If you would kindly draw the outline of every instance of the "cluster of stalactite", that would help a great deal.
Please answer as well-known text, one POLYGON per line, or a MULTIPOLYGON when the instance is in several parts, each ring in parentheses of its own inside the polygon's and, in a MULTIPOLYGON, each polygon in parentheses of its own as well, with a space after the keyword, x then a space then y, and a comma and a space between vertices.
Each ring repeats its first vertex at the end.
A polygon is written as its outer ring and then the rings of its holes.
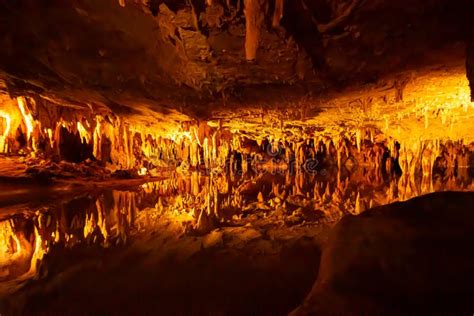
POLYGON ((47 247, 39 231, 39 226, 29 221, 23 221, 19 222, 14 219, 0 220, 0 253, 2 254, 0 260, 0 280, 5 288, 1 287, 0 292, 7 290, 13 290, 18 286, 19 282, 25 281, 35 276, 40 262, 47 251, 47 247))
POLYGON ((246 138, 241 138, 231 146, 231 154, 229 160, 232 170, 258 170, 264 168, 282 168, 296 173, 304 171, 311 173, 325 172, 329 169, 346 169, 350 171, 359 168, 369 168, 386 175, 401 174, 410 175, 414 177, 420 175, 431 175, 435 169, 440 172, 452 174, 473 165, 474 151, 474 144, 465 144, 462 139, 458 141, 444 140, 419 140, 411 142, 399 142, 395 140, 388 140, 377 130, 370 128, 361 128, 353 132, 348 132, 335 136, 316 136, 301 138, 297 141, 279 140, 268 138, 257 140, 246 138))
POLYGON ((0 153, 25 153, 50 159, 79 162, 90 159, 115 169, 136 169, 142 172, 146 172, 147 168, 162 164, 166 161, 177 158, 173 153, 175 146, 169 145, 175 142, 170 138, 166 138, 153 134, 139 126, 133 126, 112 113, 95 113, 91 110, 87 110, 66 106, 59 106, 49 103, 44 100, 27 97, 18 97, 10 103, 5 104, 0 112, 0 153))
POLYGON ((0 152, 7 153, 25 152, 51 159, 79 162, 90 159, 114 169, 137 170, 139 174, 144 175, 158 167, 177 167, 181 170, 200 169, 226 171, 230 173, 243 173, 269 169, 281 169, 296 173, 304 171, 314 173, 330 169, 345 169, 352 170, 362 167, 375 169, 384 174, 431 174, 435 168, 449 173, 456 173, 457 169, 472 166, 473 146, 462 141, 440 140, 421 140, 402 142, 384 137, 382 132, 374 128, 361 128, 333 133, 317 132, 278 138, 272 135, 245 136, 239 131, 231 131, 220 124, 211 127, 208 122, 183 122, 178 130, 164 134, 155 134, 139 126, 131 125, 124 119, 109 113, 97 113, 64 106, 54 106, 33 98, 19 97, 0 111, 0 152))
POLYGON ((26 153, 48 159, 80 162, 90 159, 114 169, 136 169, 142 175, 157 167, 196 167, 213 168, 225 165, 233 138, 230 133, 219 128, 212 128, 205 122, 184 122, 178 130, 161 135, 140 126, 129 124, 126 120, 111 113, 96 113, 72 107, 53 105, 42 100, 28 97, 19 97, 4 105, 0 113, 0 153, 26 153))

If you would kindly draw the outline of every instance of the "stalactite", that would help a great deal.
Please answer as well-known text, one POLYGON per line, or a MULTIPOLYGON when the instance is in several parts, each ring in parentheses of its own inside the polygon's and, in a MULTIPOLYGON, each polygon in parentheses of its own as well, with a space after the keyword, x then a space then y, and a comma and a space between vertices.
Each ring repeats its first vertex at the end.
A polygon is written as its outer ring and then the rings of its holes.
POLYGON ((62 124, 59 123, 59 121, 56 125, 55 130, 53 135, 54 143, 54 147, 53 145, 54 151, 58 156, 60 156, 60 150, 61 136, 61 132, 62 124))
POLYGON ((26 99, 23 97, 18 97, 17 100, 19 108, 24 119, 24 122, 26 126, 27 130, 27 139, 30 140, 32 131, 33 131, 33 126, 34 122, 33 118, 28 109, 26 103, 26 99))
POLYGON ((7 153, 9 148, 8 147, 8 142, 7 142, 9 135, 11 127, 11 119, 10 115, 5 112, 0 110, 0 117, 4 119, 5 123, 5 125, 3 128, 3 132, 1 136, 0 134, 0 153, 7 153))
POLYGON ((212 136, 212 142, 211 159, 214 164, 217 162, 218 154, 218 148, 217 150, 218 144, 218 132, 215 132, 212 136))
POLYGON ((361 149, 362 141, 362 133, 361 129, 357 129, 356 132, 356 146, 359 153, 360 153, 361 149))
POLYGON ((284 10, 284 0, 275 0, 275 7, 273 15, 272 23, 272 27, 275 28, 279 27, 281 19, 282 19, 284 10))
POLYGON ((90 143, 91 139, 91 137, 89 133, 85 128, 81 122, 79 120, 77 123, 77 129, 81 138, 81 143, 84 139, 86 143, 90 143))
POLYGON ((428 129, 429 125, 429 118, 428 113, 429 115, 428 111, 429 111, 428 107, 425 107, 424 112, 423 110, 424 116, 424 123, 425 129, 428 129))
POLYGON ((35 225, 34 230, 35 241, 34 244, 34 250, 33 255, 31 261, 30 269, 28 273, 30 275, 35 275, 39 264, 43 257, 47 252, 46 248, 43 244, 43 240, 38 231, 38 230, 35 225))
POLYGON ((27 105, 27 99, 24 97, 18 97, 17 99, 17 103, 20 110, 21 114, 23 117, 26 128, 27 140, 28 143, 35 152, 36 148, 36 139, 32 138, 32 135, 36 125, 36 123, 31 114, 29 109, 27 105))
POLYGON ((190 150, 190 154, 191 160, 190 162, 193 167, 197 167, 199 164, 199 154, 198 145, 196 141, 192 141, 191 143, 190 150))
POLYGON ((264 20, 264 16, 262 0, 244 0, 244 10, 246 22, 246 30, 245 47, 246 57, 247 61, 254 61, 256 58, 256 54, 258 49, 261 29, 264 20))
POLYGON ((212 149, 210 149, 209 140, 207 137, 205 137, 203 143, 203 155, 205 167, 208 169, 210 169, 211 165, 211 158, 212 160, 211 153, 212 149))
POLYGON ((86 212, 85 215, 85 222, 83 230, 84 238, 88 238, 94 231, 96 227, 96 222, 95 217, 93 212, 86 212))

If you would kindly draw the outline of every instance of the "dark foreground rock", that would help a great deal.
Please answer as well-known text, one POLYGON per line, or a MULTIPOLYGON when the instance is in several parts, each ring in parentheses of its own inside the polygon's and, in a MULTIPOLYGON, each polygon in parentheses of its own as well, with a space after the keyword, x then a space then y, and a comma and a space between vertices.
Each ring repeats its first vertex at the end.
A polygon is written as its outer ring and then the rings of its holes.
POLYGON ((345 217, 334 229, 323 252, 318 279, 305 301, 293 314, 298 315, 316 314, 321 315, 344 314, 415 314, 419 313, 450 314, 473 314, 474 307, 474 193, 445 192, 432 194, 410 200, 372 209, 359 216, 345 217))

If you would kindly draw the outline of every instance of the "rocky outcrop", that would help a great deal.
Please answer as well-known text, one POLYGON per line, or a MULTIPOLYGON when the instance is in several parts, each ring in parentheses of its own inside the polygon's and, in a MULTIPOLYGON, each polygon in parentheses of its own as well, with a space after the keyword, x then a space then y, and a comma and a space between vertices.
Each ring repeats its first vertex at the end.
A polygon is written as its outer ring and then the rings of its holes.
POLYGON ((335 227, 324 249, 318 278, 311 292, 301 306, 292 315, 388 314, 405 313, 415 314, 424 313, 446 314, 473 313, 474 253, 472 246, 474 241, 474 194, 448 192, 432 194, 407 201, 384 206, 370 210, 361 215, 346 217, 335 227))

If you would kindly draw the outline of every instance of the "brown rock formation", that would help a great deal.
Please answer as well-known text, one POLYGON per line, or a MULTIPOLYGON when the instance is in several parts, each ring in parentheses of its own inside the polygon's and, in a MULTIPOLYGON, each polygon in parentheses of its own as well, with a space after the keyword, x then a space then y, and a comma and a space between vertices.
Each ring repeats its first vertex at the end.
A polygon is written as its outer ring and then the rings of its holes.
POLYGON ((473 305, 472 301, 474 276, 474 256, 471 245, 474 241, 474 226, 473 215, 474 195, 470 193, 459 193, 447 192, 433 194, 403 202, 375 208, 355 217, 345 217, 334 229, 323 251, 318 278, 312 290, 301 307, 294 311, 292 315, 380 314, 428 313, 433 314, 470 313, 473 305))

